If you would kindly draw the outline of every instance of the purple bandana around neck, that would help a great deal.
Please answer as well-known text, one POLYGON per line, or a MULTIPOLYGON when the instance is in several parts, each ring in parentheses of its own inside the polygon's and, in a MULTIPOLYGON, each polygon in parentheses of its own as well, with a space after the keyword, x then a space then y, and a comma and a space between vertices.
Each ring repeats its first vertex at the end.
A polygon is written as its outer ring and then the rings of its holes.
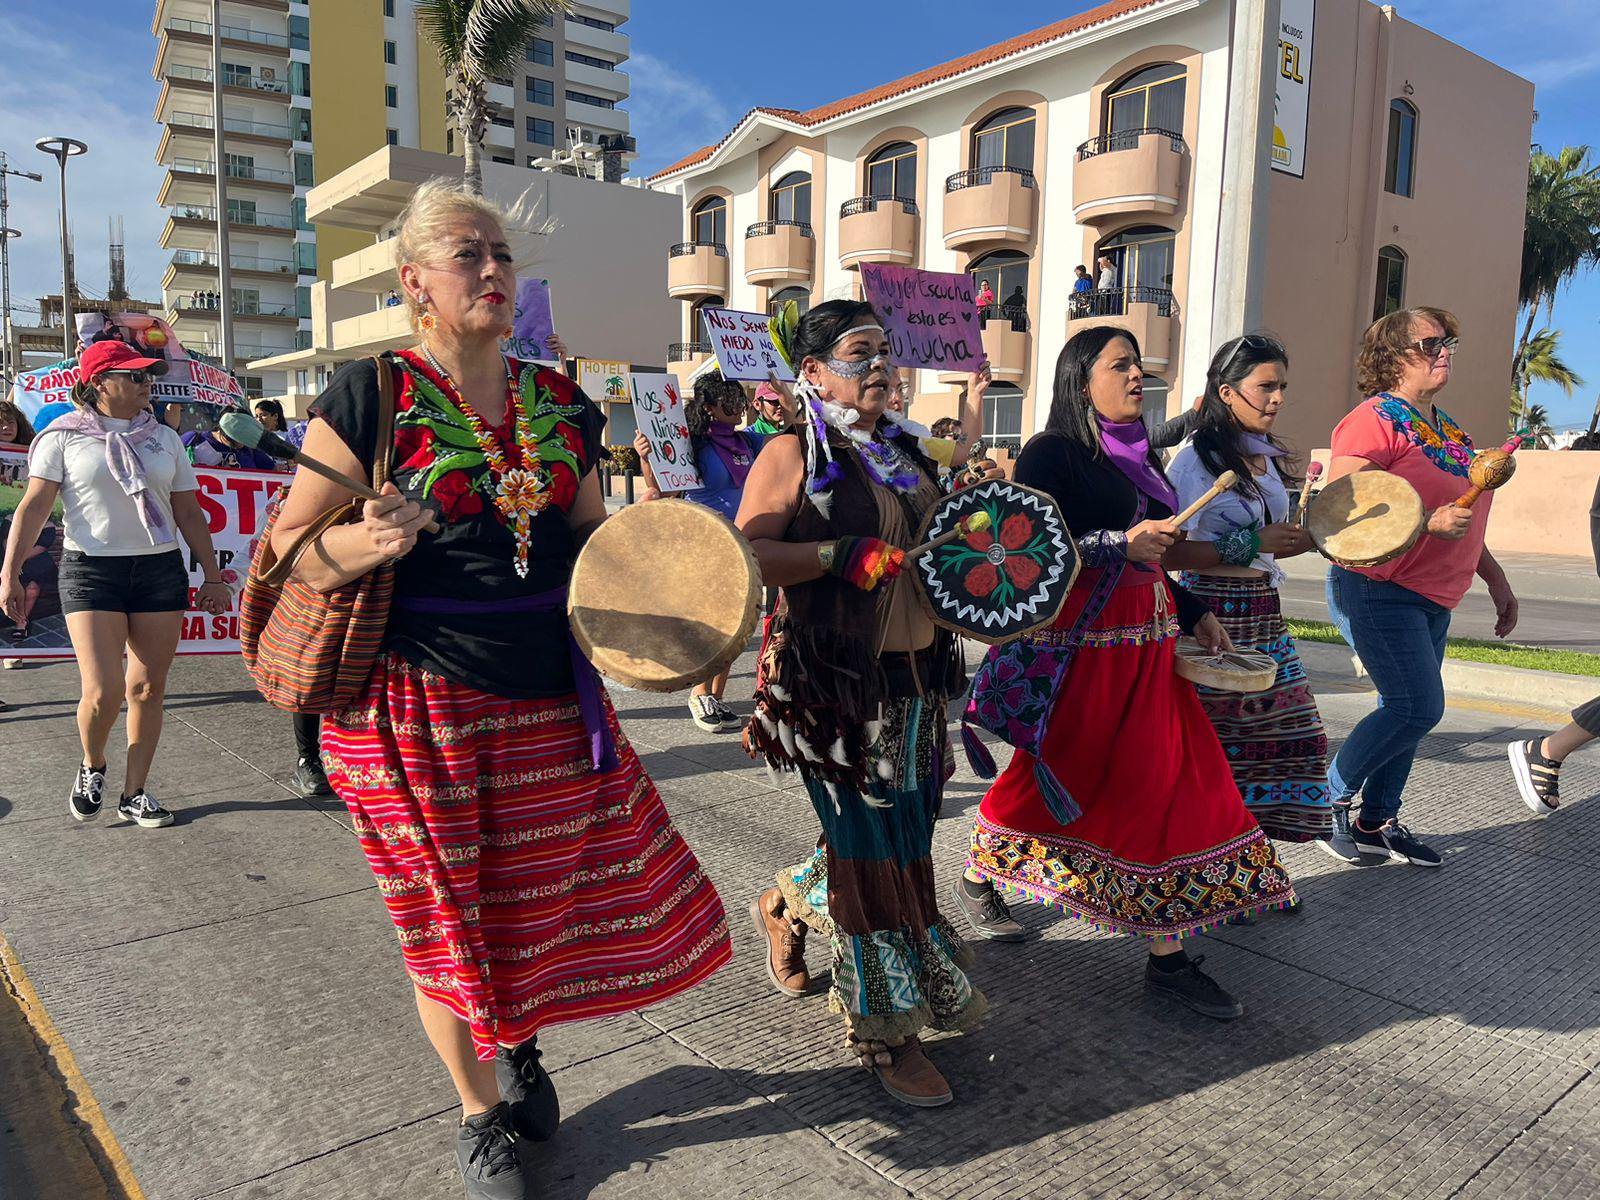
POLYGON ((1254 433, 1243 432, 1241 436, 1242 444, 1246 455, 1257 455, 1270 459, 1287 454, 1285 450, 1275 445, 1265 437, 1254 433))
POLYGON ((150 491, 141 452, 161 440, 164 425, 147 409, 134 416, 126 432, 107 429, 96 409, 81 407, 53 421, 50 428, 66 430, 103 441, 107 466, 116 481, 134 502, 153 546, 174 543, 176 538, 160 505, 150 491))
POLYGON ((734 427, 714 420, 710 424, 707 436, 710 445, 724 464, 736 489, 742 489, 753 464, 754 456, 748 442, 740 431, 734 427))
POLYGON ((1115 466, 1138 490, 1151 499, 1163 504, 1174 514, 1178 509, 1177 495, 1171 485, 1149 462, 1150 450, 1147 429, 1143 420, 1138 419, 1125 423, 1113 423, 1097 413, 1096 418, 1101 435, 1102 448, 1115 466))

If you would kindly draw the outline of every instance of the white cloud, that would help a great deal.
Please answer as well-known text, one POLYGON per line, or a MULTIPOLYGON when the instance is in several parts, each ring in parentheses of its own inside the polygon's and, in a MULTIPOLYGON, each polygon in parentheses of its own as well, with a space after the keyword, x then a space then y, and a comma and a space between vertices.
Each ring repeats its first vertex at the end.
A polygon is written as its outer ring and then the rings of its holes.
POLYGON ((53 135, 72 136, 89 144, 89 154, 71 160, 67 169, 68 211, 80 291, 103 296, 107 282, 108 217, 119 214, 125 218, 129 289, 137 298, 156 299, 168 254, 157 245, 164 217, 155 203, 163 172, 153 159, 161 127, 150 117, 157 89, 148 69, 155 41, 116 42, 116 51, 101 57, 64 29, 71 14, 64 6, 57 28, 11 12, 4 19, 9 66, 0 76, 0 144, 13 168, 41 173, 44 183, 9 177, 10 224, 24 234, 11 242, 12 304, 30 306, 14 315, 19 322, 29 322, 38 296, 60 292, 59 185, 55 159, 33 148, 36 138, 53 135))
POLYGON ((640 156, 632 168, 636 174, 647 175, 708 144, 715 143, 727 134, 738 116, 709 84, 652 55, 634 50, 627 65, 632 80, 628 105, 632 132, 639 144, 640 156))

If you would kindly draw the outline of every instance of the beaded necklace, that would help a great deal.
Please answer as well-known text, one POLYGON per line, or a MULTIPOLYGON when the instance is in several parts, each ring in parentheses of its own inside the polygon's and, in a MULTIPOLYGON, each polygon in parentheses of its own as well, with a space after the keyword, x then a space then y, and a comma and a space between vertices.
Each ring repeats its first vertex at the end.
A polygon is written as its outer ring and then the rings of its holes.
POLYGON ((538 460, 538 443, 531 430, 527 410, 521 402, 510 362, 506 361, 508 410, 515 431, 516 465, 509 463, 497 438, 429 348, 423 345, 420 352, 446 386, 448 393, 463 414, 485 460, 490 479, 494 485, 493 502, 496 509, 510 526, 515 540, 514 567, 519 578, 527 578, 532 518, 549 505, 551 499, 549 470, 538 460))

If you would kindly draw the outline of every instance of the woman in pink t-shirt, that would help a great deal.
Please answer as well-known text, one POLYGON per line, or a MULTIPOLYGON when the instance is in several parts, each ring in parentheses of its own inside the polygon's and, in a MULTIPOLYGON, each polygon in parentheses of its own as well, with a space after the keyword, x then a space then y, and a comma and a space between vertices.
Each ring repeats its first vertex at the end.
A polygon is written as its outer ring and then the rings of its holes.
POLYGON ((1471 510, 1452 503, 1466 490, 1473 451, 1470 437, 1433 402, 1450 380, 1452 359, 1459 340, 1457 318, 1442 309, 1418 307, 1384 316, 1367 330, 1358 362, 1358 385, 1370 397, 1341 421, 1332 433, 1330 479, 1361 470, 1383 470, 1401 476, 1416 488, 1429 515, 1425 535, 1404 556, 1369 569, 1331 566, 1327 582, 1328 607, 1342 635, 1360 657, 1379 692, 1378 708, 1358 723, 1333 760, 1328 774, 1337 827, 1334 836, 1317 844, 1347 862, 1391 858, 1426 867, 1442 866, 1442 859, 1398 821, 1402 793, 1418 744, 1443 716, 1442 665, 1450 616, 1476 575, 1484 580, 1497 611, 1496 636, 1508 636, 1517 621, 1517 602, 1501 568, 1483 543, 1492 493, 1485 493, 1471 510), (1358 790, 1363 798, 1359 816, 1351 822, 1350 805, 1358 790))

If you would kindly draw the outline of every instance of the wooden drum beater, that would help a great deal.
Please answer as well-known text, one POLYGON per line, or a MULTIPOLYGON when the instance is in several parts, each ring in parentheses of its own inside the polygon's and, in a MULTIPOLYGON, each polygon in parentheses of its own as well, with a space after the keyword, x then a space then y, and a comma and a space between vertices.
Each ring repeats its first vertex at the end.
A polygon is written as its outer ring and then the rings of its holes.
POLYGON ((1484 491, 1497 489, 1509 481, 1517 468, 1513 454, 1520 447, 1526 435, 1525 431, 1512 436, 1501 448, 1485 450, 1476 454, 1469 468, 1469 477, 1472 487, 1452 504, 1459 507, 1471 508, 1484 491))

